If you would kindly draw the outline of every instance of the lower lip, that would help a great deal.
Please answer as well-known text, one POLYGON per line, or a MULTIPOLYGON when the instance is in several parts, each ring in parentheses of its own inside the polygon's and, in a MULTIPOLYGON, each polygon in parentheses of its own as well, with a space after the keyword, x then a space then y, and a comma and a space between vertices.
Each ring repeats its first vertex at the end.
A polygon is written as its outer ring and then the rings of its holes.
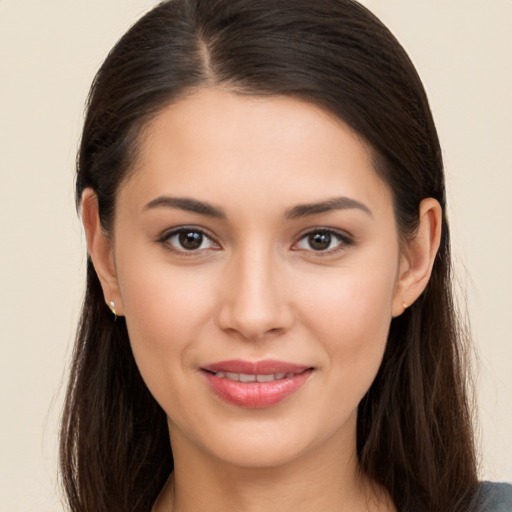
POLYGON ((269 382, 253 382, 245 383, 231 380, 227 378, 217 377, 213 374, 209 372, 204 372, 207 379, 214 392, 223 399, 230 403, 241 407, 254 408, 264 408, 273 406, 281 402, 294 393, 304 384, 313 371, 310 369, 290 377, 269 382))

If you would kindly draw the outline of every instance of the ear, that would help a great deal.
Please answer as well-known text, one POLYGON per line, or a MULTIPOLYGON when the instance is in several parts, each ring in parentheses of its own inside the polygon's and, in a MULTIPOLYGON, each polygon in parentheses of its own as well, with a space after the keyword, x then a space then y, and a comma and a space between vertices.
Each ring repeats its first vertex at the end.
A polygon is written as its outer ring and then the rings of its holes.
POLYGON ((83 191, 81 202, 81 207, 82 221, 84 226, 89 254, 102 287, 106 303, 109 304, 113 301, 115 305, 115 309, 114 313, 120 317, 123 313, 123 309, 114 262, 113 245, 112 239, 106 234, 101 225, 99 217, 98 202, 95 192, 92 189, 88 188, 83 191))
POLYGON ((442 226, 442 210, 438 201, 432 198, 427 198, 420 203, 419 216, 419 224, 417 232, 413 239, 409 241, 401 256, 399 275, 393 300, 392 313, 393 317, 398 316, 419 297, 426 287, 431 275, 432 269, 440 243, 442 226))

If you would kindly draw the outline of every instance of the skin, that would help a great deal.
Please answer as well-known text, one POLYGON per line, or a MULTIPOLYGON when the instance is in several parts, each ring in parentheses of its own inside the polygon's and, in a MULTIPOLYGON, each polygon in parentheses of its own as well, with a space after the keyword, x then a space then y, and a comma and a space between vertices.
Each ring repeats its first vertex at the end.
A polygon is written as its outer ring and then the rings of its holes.
POLYGON ((237 511, 395 510, 384 492, 357 475, 356 440, 357 405, 372 383, 381 363, 390 322, 421 294, 429 278, 440 236, 441 210, 435 199, 425 199, 420 206, 420 225, 416 239, 401 245, 394 218, 391 191, 373 170, 369 148, 342 122, 314 105, 284 97, 259 98, 243 96, 221 89, 201 89, 163 110, 146 129, 140 154, 132 172, 119 189, 113 233, 108 237, 99 227, 96 197, 91 190, 84 191, 82 212, 90 253, 108 301, 114 300, 118 315, 125 315, 135 358, 148 388, 166 412, 176 468, 153 510, 237 511), (200 369, 203 365, 230 359, 256 360, 275 359, 313 367, 311 375, 299 390, 275 406, 253 409, 230 404, 213 393, 200 369), (162 196, 193 199, 222 210, 222 218, 186 210, 161 200, 162 196), (321 203, 340 197, 359 203, 295 217, 298 205, 321 203), (183 227, 206 233, 198 250, 185 251, 173 229, 183 227), (334 230, 327 250, 311 246, 308 233, 334 230))

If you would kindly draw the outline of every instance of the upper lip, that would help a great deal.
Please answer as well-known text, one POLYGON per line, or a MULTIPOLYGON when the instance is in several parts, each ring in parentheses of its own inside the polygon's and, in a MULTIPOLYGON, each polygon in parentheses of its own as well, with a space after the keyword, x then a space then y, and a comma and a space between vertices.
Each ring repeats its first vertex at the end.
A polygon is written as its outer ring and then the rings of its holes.
POLYGON ((275 360, 264 360, 255 362, 240 360, 230 360, 226 361, 222 361, 203 366, 202 369, 213 373, 222 372, 242 373, 244 374, 265 375, 279 373, 283 373, 287 374, 292 373, 300 373, 310 368, 310 366, 275 360))

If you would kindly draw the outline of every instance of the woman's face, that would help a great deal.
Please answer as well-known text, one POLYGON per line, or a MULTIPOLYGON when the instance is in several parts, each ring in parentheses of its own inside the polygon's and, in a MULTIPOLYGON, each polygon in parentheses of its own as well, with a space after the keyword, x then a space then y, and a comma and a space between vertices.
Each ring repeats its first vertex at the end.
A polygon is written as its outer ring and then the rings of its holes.
POLYGON ((401 257, 390 191, 375 173, 367 148, 347 126, 313 105, 285 97, 256 98, 205 88, 164 109, 148 127, 134 172, 121 187, 116 207, 113 254, 119 292, 115 307, 125 316, 135 359, 148 388, 167 413, 174 453, 191 451, 240 466, 273 466, 315 451, 355 450, 355 425, 357 406, 373 381, 381 362, 392 316, 403 309, 397 282, 405 260, 401 257))

